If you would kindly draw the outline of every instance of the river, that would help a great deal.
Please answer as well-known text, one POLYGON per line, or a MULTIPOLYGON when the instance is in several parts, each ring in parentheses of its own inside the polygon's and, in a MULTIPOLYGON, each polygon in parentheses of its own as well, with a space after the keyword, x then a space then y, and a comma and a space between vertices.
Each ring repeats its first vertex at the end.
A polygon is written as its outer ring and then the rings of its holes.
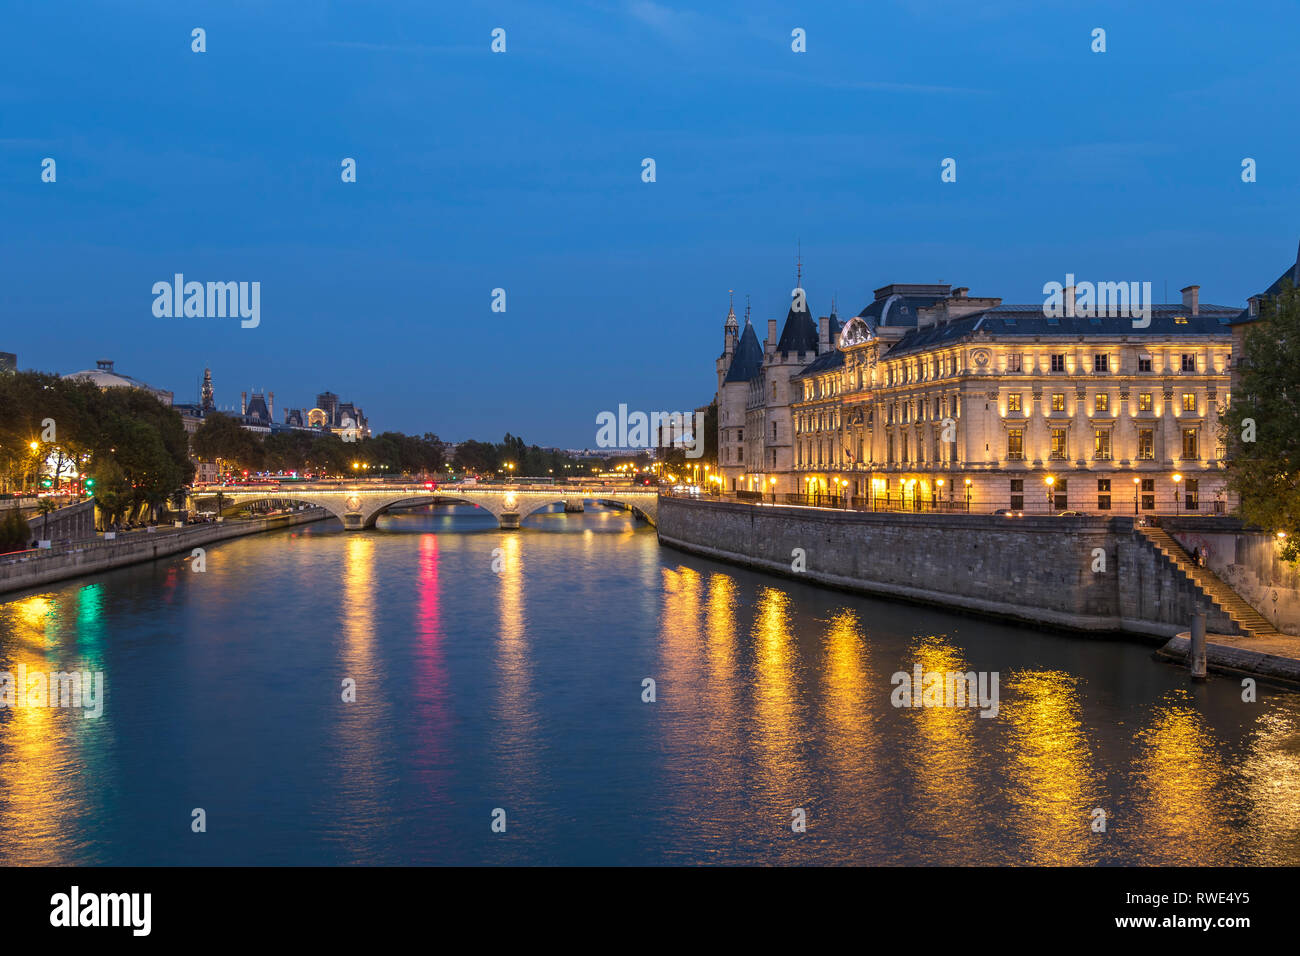
POLYGON ((374 533, 346 533, 333 521, 211 545, 201 574, 182 555, 0 599, 0 672, 101 671, 105 690, 98 719, 61 707, 0 708, 0 864, 797 864, 1300 864, 1300 694, 1260 686, 1257 702, 1244 702, 1240 681, 1217 676, 1198 686, 1139 644, 1052 633, 825 590, 660 548, 653 531, 618 510, 539 514, 512 533, 469 505, 385 516, 374 533), (894 707, 892 674, 922 670, 997 672, 1000 692, 996 717, 963 707, 894 707))

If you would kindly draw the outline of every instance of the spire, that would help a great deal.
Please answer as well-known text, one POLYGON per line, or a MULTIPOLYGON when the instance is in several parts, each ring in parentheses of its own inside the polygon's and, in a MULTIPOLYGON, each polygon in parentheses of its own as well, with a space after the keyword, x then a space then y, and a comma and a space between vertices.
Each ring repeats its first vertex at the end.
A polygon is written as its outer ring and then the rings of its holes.
POLYGON ((734 309, 734 290, 729 290, 729 310, 725 325, 725 329, 732 332, 736 331, 738 327, 734 309))
POLYGON ((749 294, 746 294, 746 307, 745 311, 746 321, 746 325, 749 326, 751 322, 750 317, 750 298, 749 294))
POLYGON ((801 251, 801 241, 798 241, 797 260, 797 265, 796 288, 802 288, 802 281, 801 274, 802 270, 801 251))

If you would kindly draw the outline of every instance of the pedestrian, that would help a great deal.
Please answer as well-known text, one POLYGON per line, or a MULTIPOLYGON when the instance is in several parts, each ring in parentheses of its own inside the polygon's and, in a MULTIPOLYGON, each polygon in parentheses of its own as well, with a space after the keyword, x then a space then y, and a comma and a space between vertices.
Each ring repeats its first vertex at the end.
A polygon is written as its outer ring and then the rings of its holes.
POLYGON ((1199 547, 1194 547, 1191 556, 1193 564, 1199 566, 1200 562, 1200 551, 1199 547))

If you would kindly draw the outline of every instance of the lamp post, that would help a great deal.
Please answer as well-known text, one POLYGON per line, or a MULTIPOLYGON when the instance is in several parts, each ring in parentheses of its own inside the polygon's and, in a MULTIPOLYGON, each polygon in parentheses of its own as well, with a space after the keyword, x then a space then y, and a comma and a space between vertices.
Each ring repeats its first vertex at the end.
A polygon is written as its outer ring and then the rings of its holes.
POLYGON ((1134 491, 1134 509, 1135 519, 1138 515, 1138 503, 1140 479, 1137 477, 1133 477, 1134 491))
POLYGON ((945 482, 943 478, 936 479, 936 483, 938 490, 937 495, 939 504, 941 507, 942 503, 943 489, 945 482))
POLYGON ((1049 475, 1044 479, 1045 483, 1048 513, 1052 512, 1053 489, 1055 481, 1054 476, 1049 475))
POLYGON ((776 494, 775 487, 776 489, 777 479, 773 476, 770 480, 772 499, 773 504, 777 503, 776 502, 776 494))
POLYGON ((966 478, 964 482, 965 486, 966 500, 966 512, 969 513, 970 509, 972 489, 972 479, 966 478))
POLYGON ((1176 516, 1180 516, 1181 504, 1179 492, 1182 478, 1181 474, 1175 473, 1172 477, 1175 488, 1174 494, 1176 507, 1176 516))

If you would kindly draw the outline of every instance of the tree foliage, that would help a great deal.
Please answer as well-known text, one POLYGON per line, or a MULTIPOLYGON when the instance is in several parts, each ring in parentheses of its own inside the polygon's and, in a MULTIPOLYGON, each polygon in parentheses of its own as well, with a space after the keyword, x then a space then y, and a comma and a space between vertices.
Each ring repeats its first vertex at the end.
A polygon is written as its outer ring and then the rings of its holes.
POLYGON ((1221 437, 1229 452, 1228 485, 1239 496, 1241 518, 1264 529, 1285 534, 1282 556, 1293 563, 1300 559, 1300 290, 1287 286, 1276 298, 1263 301, 1260 320, 1247 327, 1238 382, 1221 419, 1221 437))

